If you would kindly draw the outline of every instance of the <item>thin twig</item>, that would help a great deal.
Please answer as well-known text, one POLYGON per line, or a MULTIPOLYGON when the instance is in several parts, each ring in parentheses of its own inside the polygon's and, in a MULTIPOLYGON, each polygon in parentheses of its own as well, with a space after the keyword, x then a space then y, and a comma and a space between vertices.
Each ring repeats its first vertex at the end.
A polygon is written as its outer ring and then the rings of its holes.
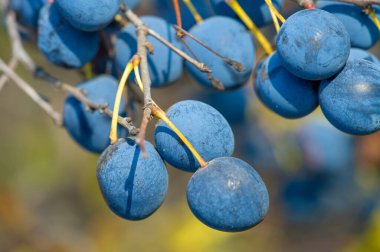
POLYGON ((245 71, 245 69, 243 65, 238 62, 224 56, 219 53, 208 46, 206 44, 195 37, 193 35, 177 25, 173 25, 174 28, 178 31, 181 36, 187 36, 214 54, 219 57, 228 64, 232 66, 236 71, 241 72, 245 71))
MULTIPOLYGON (((101 105, 96 103, 92 101, 87 97, 83 91, 66 83, 62 82, 60 82, 57 86, 58 89, 62 90, 76 98, 79 101, 83 104, 90 110, 97 110, 102 113, 106 114, 109 118, 112 118, 113 112, 112 110, 108 108, 108 104, 103 104, 101 105)), ((130 135, 137 135, 139 131, 131 122, 131 118, 127 117, 124 118, 120 116, 118 118, 118 124, 127 129, 130 135)))
POLYGON ((23 47, 17 25, 16 16, 14 12, 9 8, 8 8, 6 16, 6 24, 9 36, 10 42, 12 46, 12 53, 13 57, 16 57, 29 71, 33 72, 36 70, 36 66, 33 61, 23 47))
MULTIPOLYGON (((18 63, 19 62, 17 57, 12 57, 8 64, 9 68, 13 70, 17 67, 18 63)), ((3 74, 0 78, 0 91, 1 91, 3 87, 4 87, 8 80, 9 79, 7 75, 5 74, 3 74)))
POLYGON ((183 58, 192 64, 200 70, 200 71, 205 72, 211 72, 211 70, 208 66, 203 63, 196 60, 189 56, 188 54, 176 47, 171 43, 165 39, 163 38, 153 30, 148 27, 145 25, 143 23, 139 17, 129 9, 126 9, 122 7, 121 9, 128 20, 136 27, 140 27, 140 29, 146 30, 146 33, 152 36, 183 58))
POLYGON ((50 116, 54 123, 60 126, 62 125, 62 118, 60 114, 54 110, 50 103, 49 103, 42 98, 27 82, 22 79, 1 59, 0 60, 0 67, 1 71, 9 77, 12 81, 14 83, 25 93, 50 116))

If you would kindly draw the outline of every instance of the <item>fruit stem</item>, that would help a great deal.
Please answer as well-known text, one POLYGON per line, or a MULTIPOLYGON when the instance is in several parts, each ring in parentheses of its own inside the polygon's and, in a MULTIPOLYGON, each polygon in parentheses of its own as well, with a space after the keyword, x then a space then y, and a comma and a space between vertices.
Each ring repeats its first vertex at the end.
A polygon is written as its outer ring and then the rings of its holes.
POLYGON ((271 0, 265 0, 266 3, 269 9, 273 22, 274 26, 276 30, 276 33, 278 33, 280 29, 280 24, 279 26, 278 17, 277 19, 276 15, 269 4, 269 3, 272 4, 271 0))
POLYGON ((267 54, 269 55, 273 53, 273 50, 271 45, 269 42, 259 29, 253 22, 241 6, 236 0, 225 0, 225 1, 230 7, 238 16, 247 27, 252 33, 259 42, 267 54))
POLYGON ((376 15, 375 9, 371 7, 370 8, 368 13, 371 18, 378 29, 380 30, 380 24, 379 20, 376 15))
POLYGON ((272 14, 273 12, 279 21, 280 20, 283 23, 285 23, 286 20, 285 19, 281 14, 275 7, 272 2, 272 0, 265 0, 265 1, 269 8, 272 14))
POLYGON ((181 27, 182 27, 181 13, 179 4, 178 0, 173 0, 173 3, 176 17, 177 25, 181 27))
POLYGON ((201 23, 203 20, 201 16, 193 4, 191 0, 183 0, 184 3, 187 7, 191 13, 196 22, 197 23, 201 23))
POLYGON ((86 80, 88 80, 92 79, 93 75, 92 77, 92 65, 91 63, 87 63, 84 68, 84 72, 86 80))
POLYGON ((152 108, 152 115, 160 119, 166 123, 175 133, 187 147, 197 160, 201 166, 203 169, 206 165, 207 167, 207 162, 203 159, 193 146, 188 140, 182 133, 171 121, 163 110, 155 104, 154 104, 152 108))
POLYGON ((118 138, 117 129, 118 119, 120 107, 121 100, 125 84, 129 76, 132 71, 134 66, 132 61, 137 57, 135 55, 128 63, 126 66, 121 79, 119 83, 118 89, 116 95, 115 100, 111 125, 110 136, 110 140, 111 144, 115 144, 116 143, 118 138))
MULTIPOLYGON (((175 133, 182 141, 191 152, 197 160, 203 169, 208 163, 203 159, 193 146, 177 127, 173 124, 167 116, 165 112, 153 101, 152 100, 153 103, 151 111, 152 115, 165 122, 175 133)), ((139 72, 139 67, 138 69, 139 62, 137 61, 133 61, 134 71, 138 85, 139 86, 141 91, 143 92, 143 87, 139 72)))

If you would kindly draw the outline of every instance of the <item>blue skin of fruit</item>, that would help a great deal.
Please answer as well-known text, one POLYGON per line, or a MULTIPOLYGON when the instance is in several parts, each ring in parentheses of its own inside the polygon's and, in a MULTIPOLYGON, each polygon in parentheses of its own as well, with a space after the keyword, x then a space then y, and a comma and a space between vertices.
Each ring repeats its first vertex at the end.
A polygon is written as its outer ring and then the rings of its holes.
MULTIPOLYGON (((273 22, 269 9, 264 0, 257 0, 253 1, 249 0, 238 0, 239 4, 240 4, 247 14, 258 27, 262 27, 273 22)), ((228 6, 224 0, 211 0, 211 4, 213 9, 217 15, 222 15, 232 17, 238 20, 240 20, 233 10, 228 6)), ((273 0, 272 2, 274 6, 275 6, 277 10, 281 10, 283 4, 283 0, 273 0)))
POLYGON ((207 90, 207 92, 203 91, 194 99, 196 99, 203 102, 208 104, 218 110, 226 119, 230 124, 240 124, 244 122, 246 118, 247 107, 248 103, 248 98, 245 93, 245 89, 236 89, 236 90, 220 92, 221 91, 207 90))
POLYGON ((110 209, 117 215, 128 220, 140 220, 148 217, 160 207, 166 195, 168 186, 168 175, 164 163, 152 144, 145 140, 145 145, 148 156, 146 158, 142 157, 141 150, 132 139, 120 139, 117 143, 108 147, 99 159, 97 170, 97 176, 99 185, 103 196, 110 209))
POLYGON ((69 24, 60 14, 55 4, 47 4, 41 11, 39 21, 39 27, 38 46, 49 61, 57 65, 69 68, 80 68, 90 61, 96 54, 100 45, 99 35, 95 33, 84 32, 76 29, 69 24))
MULTIPOLYGON (((198 101, 186 100, 177 103, 168 109, 167 116, 173 123, 183 134, 199 153, 206 162, 218 157, 227 156, 232 155, 234 148, 234 135, 226 119, 216 110, 207 104, 198 101)), ((155 143, 158 151, 164 160, 175 167, 184 171, 193 172, 197 170, 200 166, 198 162, 187 147, 182 142, 176 134, 161 120, 156 124, 155 135, 155 143)))
POLYGON ((78 29, 85 31, 96 31, 101 29, 107 26, 113 19, 119 9, 120 4, 119 0, 59 0, 55 0, 60 12, 65 19, 72 25, 78 29))
MULTIPOLYGON (((167 85, 175 81, 181 77, 183 72, 183 62, 181 57, 167 47, 151 36, 149 36, 147 41, 153 44, 152 45, 154 50, 153 54, 148 54, 149 71, 152 83, 152 87, 159 87, 167 85)), ((119 35, 115 44, 116 58, 116 64, 122 72, 129 61, 137 51, 137 44, 136 29, 132 24, 128 24, 119 35)), ((175 46, 181 48, 182 44, 176 35, 173 27, 163 19, 151 16, 145 16, 141 18, 143 22, 175 46)), ((131 81, 135 80, 134 74, 131 74, 130 79, 131 81)))
POLYGON ((296 134, 296 138, 307 168, 311 170, 323 172, 332 175, 341 175, 341 173, 349 170, 349 168, 353 166, 354 146, 352 137, 338 130, 328 123, 327 121, 314 120, 301 125, 296 134))
POLYGON ((380 63, 380 62, 377 57, 368 51, 362 49, 356 48, 351 48, 349 58, 349 60, 356 59, 360 59, 367 60, 373 63, 378 64, 380 63))
POLYGON ((340 130, 347 133, 357 135, 363 135, 372 133, 376 131, 380 128, 380 111, 379 109, 380 101, 379 97, 380 93, 380 66, 366 60, 350 60, 339 74, 332 78, 321 82, 319 90, 319 100, 322 111, 331 124, 340 130))
POLYGON ((11 1, 10 2, 11 8, 16 12, 20 20, 20 22, 32 28, 37 28, 38 22, 39 13, 41 9, 47 1, 48 0, 13 0, 11 1))
POLYGON ((302 79, 292 74, 283 67, 281 60, 276 52, 258 66, 256 76, 254 88, 257 95, 261 101, 270 109, 279 115, 289 119, 300 118, 312 112, 318 105, 318 82, 302 79))
MULTIPOLYGON (((152 4, 154 5, 154 11, 155 11, 154 15, 161 17, 168 21, 170 23, 176 24, 177 23, 174 6, 172 0, 154 0, 152 4)), ((191 27, 197 23, 187 7, 183 2, 184 1, 179 1, 179 6, 181 11, 181 15, 182 27, 187 30, 191 28, 191 27)), ((191 1, 196 8, 202 18, 205 19, 215 14, 214 13, 209 2, 204 0, 193 0, 191 1)))
POLYGON ((323 207, 322 199, 327 196, 326 188, 327 186, 327 181, 326 176, 319 174, 307 174, 305 175, 294 177, 288 181, 283 185, 282 192, 283 201, 287 217, 293 221, 300 222, 315 222, 321 218, 321 214, 323 207))
MULTIPOLYGON (((212 71, 212 76, 222 82, 226 90, 237 88, 245 84, 248 80, 254 66, 255 60, 255 47, 251 35, 242 24, 231 18, 220 16, 215 16, 205 20, 191 28, 190 33, 205 44, 225 57, 232 59, 242 64, 245 70, 241 72, 238 72, 220 58, 190 38, 185 39, 187 43, 199 60, 207 65, 212 71)), ((202 85, 208 87, 213 87, 213 86, 206 73, 202 72, 190 63, 186 61, 185 66, 193 77, 202 85)), ((188 49, 185 50, 191 55, 188 49)))
POLYGON ((269 208, 269 196, 265 185, 258 173, 247 163, 239 159, 231 157, 221 157, 213 160, 204 168, 198 170, 190 179, 187 189, 187 200, 190 208, 194 215, 203 223, 217 230, 232 232, 244 231, 256 225, 262 221, 267 213, 269 208))
MULTIPOLYGON (((364 49, 367 49, 371 47, 376 43, 380 36, 379 30, 369 16, 363 12, 361 7, 351 4, 346 3, 330 2, 322 1, 318 3, 317 7, 329 12, 335 15, 342 23, 346 28, 350 36, 351 43, 352 47, 356 47, 364 49)), ((380 9, 380 8, 376 8, 377 13, 380 9)))
POLYGON ((303 10, 297 12, 288 18, 281 28, 277 38, 277 50, 285 68, 292 73, 300 78, 312 80, 322 80, 331 77, 343 68, 348 58, 350 50, 350 38, 348 33, 341 21, 332 14, 322 10, 316 9, 311 10, 303 10))
MULTIPOLYGON (((102 153, 109 144, 109 136, 111 120, 108 116, 97 111, 90 112, 86 110, 85 106, 79 101, 72 96, 68 96, 64 104, 63 111, 63 120, 64 126, 72 138, 85 149, 95 153, 102 153)), ((84 90, 87 97, 94 102, 101 105, 107 103, 112 111, 118 84, 116 80, 111 76, 103 75, 96 78, 78 85, 77 88, 84 90)), ((119 127, 119 132, 120 136, 126 136, 127 132, 126 129, 119 127)), ((120 109, 120 114, 122 114, 122 109, 120 109)), ((124 104, 123 99, 121 104, 124 104)))

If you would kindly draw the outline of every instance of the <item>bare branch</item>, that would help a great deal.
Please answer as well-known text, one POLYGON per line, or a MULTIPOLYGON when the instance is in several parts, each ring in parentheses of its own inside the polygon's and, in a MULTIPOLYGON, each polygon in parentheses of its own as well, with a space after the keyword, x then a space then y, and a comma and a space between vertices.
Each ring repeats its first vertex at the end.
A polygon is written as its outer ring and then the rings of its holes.
POLYGON ((22 79, 9 67, 7 65, 4 61, 0 59, 0 67, 1 71, 5 73, 12 81, 14 83, 25 93, 44 110, 51 118, 54 122, 54 123, 58 125, 62 125, 62 122, 61 115, 52 108, 51 104, 44 100, 29 84, 22 79))
POLYGON ((6 24, 9 36, 10 42, 12 46, 12 53, 13 57, 16 57, 29 71, 33 72, 36 70, 36 66, 33 61, 25 50, 22 44, 22 41, 17 27, 16 16, 14 12, 9 8, 7 9, 6 20, 6 24))
POLYGON ((200 71, 205 72, 211 72, 211 69, 205 64, 196 60, 183 51, 176 47, 171 43, 165 39, 163 38, 153 30, 148 27, 145 25, 143 23, 139 17, 129 9, 126 10, 122 8, 127 19, 136 27, 140 27, 140 29, 146 30, 146 33, 152 36, 158 40, 163 44, 169 48, 183 58, 192 64, 200 70, 200 71))
MULTIPOLYGON (((15 69, 18 64, 18 62, 19 62, 17 57, 12 57, 8 64, 9 68, 13 70, 15 69)), ((0 91, 1 91, 3 87, 4 87, 8 80, 8 76, 5 74, 3 74, 0 78, 0 91)))
MULTIPOLYGON (((62 90, 76 98, 78 100, 87 107, 92 110, 97 110, 102 113, 106 114, 109 118, 112 118, 113 112, 112 110, 108 108, 108 104, 103 104, 101 105, 96 103, 92 101, 85 95, 83 91, 66 83, 62 82, 59 82, 57 86, 58 89, 62 90)), ((127 129, 130 135, 136 135, 139 133, 139 129, 132 125, 131 118, 127 117, 124 118, 120 116, 118 118, 118 124, 127 129)))

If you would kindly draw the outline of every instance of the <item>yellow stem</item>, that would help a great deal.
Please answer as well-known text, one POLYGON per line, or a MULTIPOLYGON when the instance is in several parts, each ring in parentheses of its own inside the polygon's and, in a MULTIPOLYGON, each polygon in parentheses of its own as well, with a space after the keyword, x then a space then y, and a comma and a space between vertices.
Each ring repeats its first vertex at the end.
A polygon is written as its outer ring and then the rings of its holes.
POLYGON ((133 69, 133 64, 130 60, 127 65, 123 73, 121 80, 120 80, 117 92, 113 109, 113 113, 111 125, 110 136, 110 140, 111 144, 112 144, 116 143, 118 138, 117 129, 118 120, 120 105, 124 87, 127 80, 129 76, 133 69))
POLYGON ((137 83, 142 93, 144 93, 144 89, 142 81, 140 75, 139 70, 139 66, 138 64, 134 64, 134 71, 137 83))
POLYGON ((193 146, 188 140, 176 126, 172 123, 163 110, 156 105, 155 105, 152 110, 152 114, 166 123, 175 133, 182 141, 191 152, 197 160, 201 166, 202 168, 206 166, 208 164, 207 163, 200 155, 193 146))
POLYGON ((276 15, 268 3, 268 2, 272 3, 271 0, 265 0, 269 8, 270 13, 275 27, 277 33, 279 32, 280 28, 280 26, 277 18, 276 15))
MULTIPOLYGON (((176 134, 183 142, 191 152, 198 161, 201 166, 201 167, 205 167, 207 164, 193 146, 182 133, 170 120, 167 116, 165 112, 153 101, 152 115, 160 119, 166 123, 176 134)), ((134 71, 137 83, 140 88, 140 89, 143 93, 143 86, 141 78, 139 72, 139 62, 135 62, 134 65, 134 71)))
POLYGON ((274 6, 271 0, 265 0, 265 1, 269 8, 272 14, 272 12, 273 12, 279 20, 283 23, 286 21, 284 17, 281 14, 274 6))
POLYGON ((92 78, 92 65, 91 63, 87 63, 84 68, 85 76, 86 79, 88 80, 92 78))
POLYGON ((273 52, 272 46, 256 25, 253 22, 240 5, 236 0, 225 0, 226 2, 230 7, 234 11, 247 27, 253 34, 268 55, 272 54, 273 52))
POLYGON ((374 23, 377 27, 380 31, 380 24, 379 20, 376 15, 375 9, 371 8, 369 12, 369 14, 374 23))
POLYGON ((183 0, 184 3, 187 7, 191 13, 197 23, 199 23, 203 21, 202 17, 201 16, 193 4, 191 0, 183 0))

